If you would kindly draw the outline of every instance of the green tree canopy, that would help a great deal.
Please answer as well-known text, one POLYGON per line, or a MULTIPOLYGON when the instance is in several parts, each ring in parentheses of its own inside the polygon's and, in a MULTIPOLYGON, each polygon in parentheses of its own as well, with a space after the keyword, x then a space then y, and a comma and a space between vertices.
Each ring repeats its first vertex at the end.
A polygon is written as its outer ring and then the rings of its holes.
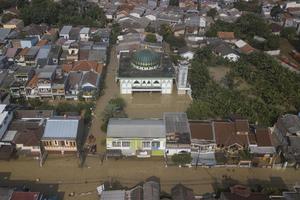
POLYGON ((218 12, 217 12, 216 8, 212 8, 207 12, 207 16, 209 16, 213 18, 214 20, 216 16, 218 12))
POLYGON ((148 33, 145 38, 145 41, 148 42, 152 43, 156 43, 157 41, 156 35, 151 33, 148 33))

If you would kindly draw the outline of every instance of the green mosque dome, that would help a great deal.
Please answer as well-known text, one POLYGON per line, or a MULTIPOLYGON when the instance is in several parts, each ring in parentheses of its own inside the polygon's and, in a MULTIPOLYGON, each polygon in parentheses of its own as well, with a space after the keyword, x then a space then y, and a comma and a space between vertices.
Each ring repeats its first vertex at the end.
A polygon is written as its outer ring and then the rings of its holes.
POLYGON ((133 53, 132 59, 132 63, 135 67, 142 68, 157 68, 160 63, 160 56, 159 54, 148 49, 144 49, 133 53))

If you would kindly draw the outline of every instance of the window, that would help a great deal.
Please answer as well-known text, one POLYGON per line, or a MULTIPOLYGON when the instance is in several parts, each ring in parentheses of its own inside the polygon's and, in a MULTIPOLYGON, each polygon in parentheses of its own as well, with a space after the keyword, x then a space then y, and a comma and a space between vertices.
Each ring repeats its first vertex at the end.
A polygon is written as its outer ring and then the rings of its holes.
POLYGON ((58 145, 58 141, 54 140, 54 145, 58 145))
POLYGON ((152 148, 157 149, 160 147, 160 142, 158 141, 153 141, 152 144, 152 148))
POLYGON ((113 147, 121 147, 121 142, 119 141, 113 141, 112 144, 113 147))
POLYGON ((145 148, 150 148, 150 141, 146 141, 142 142, 142 147, 145 148))
POLYGON ((122 147, 130 147, 130 142, 128 141, 123 141, 122 143, 122 147))

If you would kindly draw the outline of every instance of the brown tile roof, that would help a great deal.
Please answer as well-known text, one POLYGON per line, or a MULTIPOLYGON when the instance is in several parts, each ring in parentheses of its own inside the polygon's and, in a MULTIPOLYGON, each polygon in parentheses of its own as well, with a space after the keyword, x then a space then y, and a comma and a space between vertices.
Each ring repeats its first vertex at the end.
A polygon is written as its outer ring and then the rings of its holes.
POLYGON ((240 119, 236 119, 234 122, 236 131, 239 132, 249 132, 249 125, 248 120, 240 119))
POLYGON ((22 121, 18 120, 17 121, 13 121, 10 126, 9 130, 13 131, 17 131, 17 133, 14 139, 14 143, 17 144, 22 144, 25 146, 39 146, 41 137, 42 137, 43 133, 44 127, 39 124, 39 122, 22 121))
POLYGON ((103 65, 98 63, 95 61, 77 61, 76 63, 75 61, 72 71, 94 71, 100 74, 102 73, 102 71, 103 65))
POLYGON ((249 143, 254 145, 257 144, 256 139, 255 133, 251 132, 250 132, 248 136, 249 140, 249 143))
POLYGON ((97 86, 98 74, 92 71, 90 71, 85 73, 84 74, 82 80, 82 84, 89 83, 95 86, 97 86))
POLYGON ((242 53, 249 54, 253 52, 254 51, 256 50, 251 46, 248 44, 247 44, 242 47, 240 49, 242 53))
POLYGON ((256 131, 256 135, 255 133, 256 137, 257 145, 260 146, 273 146, 273 143, 272 142, 270 130, 267 128, 257 128, 256 131))
POLYGON ((230 40, 231 39, 235 39, 235 37, 234 32, 218 32, 217 34, 220 39, 230 40))
POLYGON ((212 131, 212 126, 211 122, 199 121, 191 121, 189 122, 191 133, 192 140, 193 139, 214 140, 213 129, 212 131))
POLYGON ((27 54, 30 49, 31 48, 24 48, 24 50, 23 48, 19 54, 20 56, 24 56, 27 55, 27 54))
POLYGON ((216 140, 217 145, 220 145, 226 147, 236 144, 238 144, 242 146, 248 146, 249 144, 248 135, 246 134, 238 134, 236 130, 234 122, 228 121, 214 121, 215 134, 216 140))
POLYGON ((82 48, 79 52, 79 60, 88 60, 90 50, 82 50, 82 48))
POLYGON ((72 63, 66 63, 68 64, 63 64, 62 69, 64 73, 68 73, 68 72, 72 71, 73 65, 72 63))
POLYGON ((13 192, 12 197, 11 195, 11 200, 38 200, 40 195, 40 193, 38 192, 18 192, 20 191, 16 192, 17 191, 13 192))
POLYGON ((26 87, 28 87, 33 88, 37 86, 38 78, 37 74, 36 76, 35 74, 29 82, 28 82, 26 87))
POLYGON ((41 40, 35 45, 40 47, 45 45, 48 44, 48 40, 41 40))

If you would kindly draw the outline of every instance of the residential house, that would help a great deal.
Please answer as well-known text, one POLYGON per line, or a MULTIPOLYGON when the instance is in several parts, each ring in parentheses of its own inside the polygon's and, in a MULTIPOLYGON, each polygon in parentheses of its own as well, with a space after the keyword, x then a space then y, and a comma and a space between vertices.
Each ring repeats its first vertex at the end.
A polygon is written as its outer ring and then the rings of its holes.
POLYGON ((213 41, 209 44, 212 48, 213 53, 218 56, 220 56, 229 61, 234 62, 238 61, 238 60, 240 57, 237 51, 234 49, 228 44, 224 42, 216 40, 217 41, 213 41))
POLYGON ((24 56, 25 65, 28 66, 35 66, 36 64, 36 57, 39 51, 39 47, 34 46, 34 47, 29 48, 25 55, 24 56))
POLYGON ((0 147, 1 145, 1 140, 5 133, 9 125, 12 120, 13 116, 13 113, 12 112, 7 110, 7 105, 5 104, 0 104, 0 147))
POLYGON ((59 152, 63 154, 69 152, 77 152, 78 148, 78 146, 80 143, 80 139, 82 132, 82 122, 79 117, 75 117, 65 116, 63 117, 56 117, 48 119, 46 122, 44 133, 41 140, 42 144, 46 151, 51 152, 59 152))
POLYGON ((0 44, 6 44, 7 43, 7 39, 10 33, 11 33, 11 29, 5 28, 0 28, 0 44))
POLYGON ((165 128, 166 132, 166 154, 171 156, 172 155, 176 154, 181 153, 191 152, 191 134, 189 125, 186 113, 164 113, 163 119, 164 119, 165 128))
POLYGON ((236 40, 234 33, 235 32, 217 32, 217 34, 218 38, 227 42, 235 42, 236 40))
POLYGON ((220 198, 220 200, 237 200, 235 199, 242 200, 269 200, 269 196, 260 192, 252 192, 251 189, 245 186, 240 185, 236 185, 232 187, 230 187, 230 192, 222 192, 220 198))
POLYGON ((115 118, 111 118, 109 121, 107 131, 106 146, 108 151, 113 150, 117 150, 121 151, 122 155, 127 156, 147 157, 154 156, 163 156, 165 152, 166 142, 165 126, 164 125, 163 120, 153 119, 141 119, 115 118))
POLYGON ((55 65, 59 64, 59 62, 62 52, 62 47, 58 45, 51 45, 50 51, 48 55, 48 64, 51 65, 55 65))
POLYGON ((232 119, 221 121, 215 121, 213 122, 215 137, 217 148, 218 149, 226 149, 228 153, 233 152, 234 152, 248 148, 249 144, 249 139, 248 135, 250 131, 249 128, 249 124, 248 120, 244 119, 237 118, 237 119, 232 118, 232 119))
POLYGON ((83 72, 79 71, 71 71, 73 72, 69 72, 66 84, 66 91, 65 98, 67 99, 71 99, 78 100, 79 94, 80 96, 80 90, 81 82, 83 74, 83 72))
POLYGON ((16 57, 21 50, 22 49, 16 48, 8 48, 6 51, 5 55, 8 61, 10 62, 14 62, 16 57))
POLYGON ((24 50, 23 48, 15 58, 15 60, 17 64, 22 66, 26 66, 25 59, 25 57, 29 50, 29 48, 24 48, 24 50))
POLYGON ((39 192, 31 192, 27 191, 29 192, 18 191, 14 191, 12 194, 11 198, 8 200, 42 200, 44 195, 39 192))
POLYGON ((28 82, 33 76, 35 72, 34 72, 33 68, 29 67, 17 67, 17 68, 14 72, 14 81, 10 87, 10 93, 13 98, 15 98, 24 97, 26 94, 25 87, 28 82))
POLYGON ((285 166, 299 166, 300 162, 300 119, 297 115, 289 114, 285 114, 278 118, 278 119, 274 127, 273 133, 276 137, 277 142, 276 146, 279 150, 279 154, 280 152, 286 160, 285 166))
POLYGON ((171 190, 171 194, 172 200, 196 200, 195 196, 192 189, 188 188, 185 186, 181 184, 178 184, 174 186, 171 190))
POLYGON ((21 46, 21 48, 30 48, 36 45, 38 41, 38 38, 36 37, 25 37, 25 38, 20 40, 21 46))
POLYGON ((45 67, 43 66, 47 65, 48 61, 48 57, 50 52, 51 46, 49 45, 45 45, 41 47, 40 47, 39 51, 36 57, 36 59, 37 67, 40 68, 45 67))
POLYGON ((234 43, 240 53, 249 54, 255 51, 255 49, 247 43, 246 42, 242 40, 239 40, 234 43))
POLYGON ((82 41, 88 41, 90 37, 90 28, 86 27, 85 27, 81 29, 79 33, 80 39, 82 41))
POLYGON ((71 33, 72 26, 63 26, 60 32, 59 33, 59 37, 61 37, 67 40, 69 40, 70 36, 70 31, 71 33))
POLYGON ((89 71, 84 73, 81 82, 81 87, 82 97, 85 99, 92 99, 90 98, 96 97, 99 91, 100 80, 100 76, 97 72, 91 71, 89 71))
POLYGON ((160 198, 160 184, 159 180, 155 177, 150 177, 144 182, 140 183, 134 187, 130 189, 112 190, 105 190, 101 192, 101 195, 100 200, 121 200, 132 199, 137 200, 141 199, 146 200, 159 200, 160 198))
POLYGON ((130 15, 137 18, 141 18, 142 16, 145 12, 145 8, 141 6, 137 6, 128 14, 130 15))
POLYGON ((21 33, 27 37, 35 37, 39 39, 37 40, 41 40, 42 36, 46 33, 47 33, 48 27, 46 24, 38 24, 40 25, 35 24, 31 24, 29 25, 24 27, 21 32, 23 32, 21 33))
POLYGON ((189 121, 189 124, 191 132, 191 155, 193 159, 192 161, 192 165, 197 165, 195 166, 201 165, 212 166, 216 164, 215 155, 216 144, 214 128, 214 123, 211 121, 189 121))
POLYGON ((40 144, 40 140, 42 136, 44 129, 44 125, 42 121, 24 120, 14 120, 10 125, 8 129, 8 130, 3 138, 3 141, 9 142, 15 145, 16 149, 20 152, 19 153, 31 156, 40 156, 41 152, 40 144))
POLYGON ((6 23, 4 25, 3 23, 3 28, 12 29, 16 29, 21 30, 24 26, 23 20, 14 18, 12 19, 6 23))
POLYGON ((270 129, 268 128, 255 127, 252 129, 254 130, 249 133, 249 143, 250 141, 249 149, 250 153, 254 156, 252 163, 253 165, 262 167, 263 166, 271 167, 274 162, 274 157, 276 154, 276 149, 273 143, 270 129))
POLYGON ((67 60, 70 61, 78 61, 79 55, 79 46, 78 42, 72 42, 69 47, 68 49, 68 53, 66 57, 67 60))

